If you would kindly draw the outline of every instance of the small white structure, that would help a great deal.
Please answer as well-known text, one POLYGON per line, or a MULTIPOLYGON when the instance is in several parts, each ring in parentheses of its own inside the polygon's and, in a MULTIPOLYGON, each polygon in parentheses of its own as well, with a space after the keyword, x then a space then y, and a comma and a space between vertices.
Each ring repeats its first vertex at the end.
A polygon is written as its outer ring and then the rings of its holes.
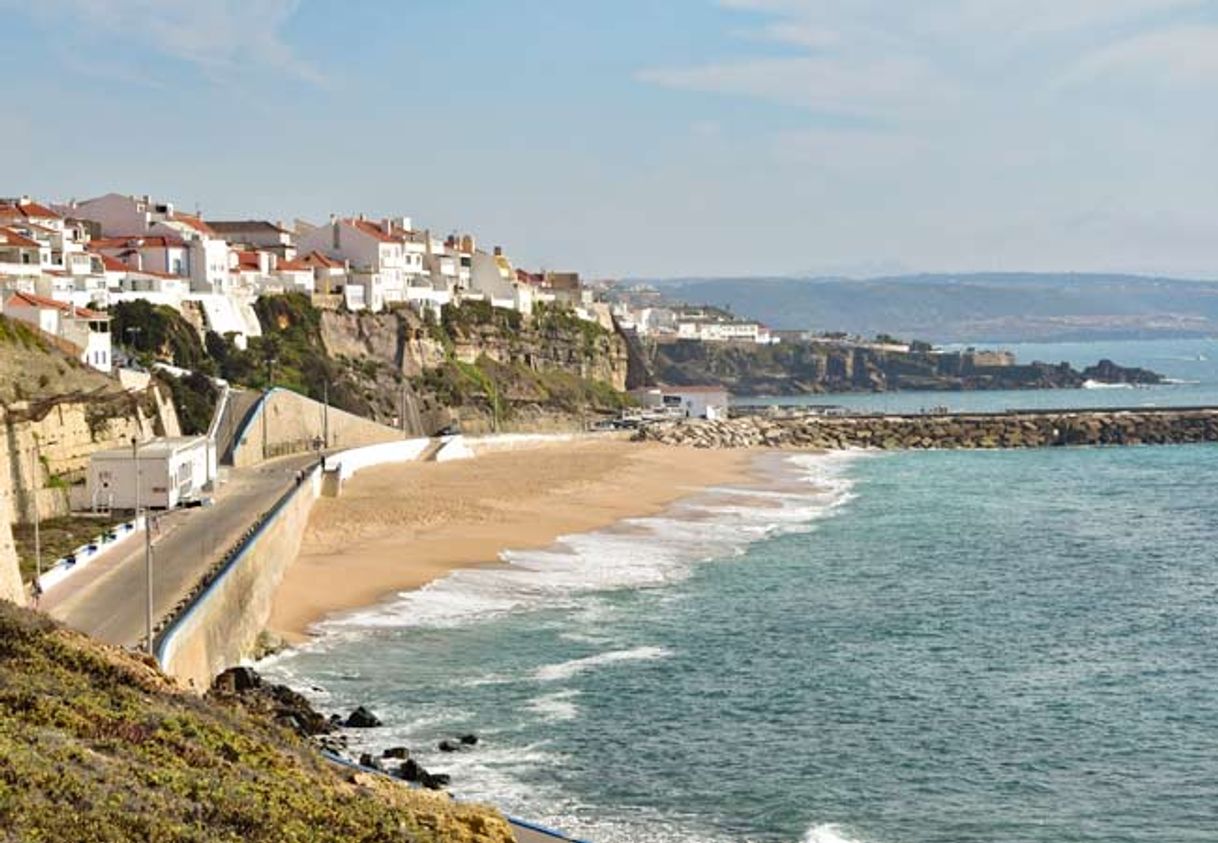
MULTIPOLYGON (((138 448, 139 494, 141 507, 166 510, 174 508, 183 502, 198 498, 200 493, 215 475, 215 455, 207 436, 196 437, 160 438, 140 444, 138 448)), ((135 509, 136 456, 131 446, 96 452, 91 455, 87 481, 87 490, 91 504, 94 508, 135 509)))
POLYGON ((722 387, 712 386, 661 386, 640 388, 631 392, 632 397, 646 410, 659 411, 668 416, 672 416, 713 420, 727 418, 730 398, 728 391, 722 387))

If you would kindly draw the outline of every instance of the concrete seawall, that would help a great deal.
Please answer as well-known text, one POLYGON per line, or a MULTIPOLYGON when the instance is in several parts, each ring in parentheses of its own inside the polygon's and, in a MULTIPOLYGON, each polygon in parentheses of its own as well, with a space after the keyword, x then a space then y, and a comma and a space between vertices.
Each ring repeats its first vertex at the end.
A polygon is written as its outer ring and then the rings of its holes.
POLYGON ((1118 445, 1181 444, 1218 441, 1218 408, 1129 409, 1125 410, 1029 412, 974 414, 887 416, 841 416, 799 415, 780 417, 757 416, 717 421, 693 420, 649 425, 639 432, 636 439, 703 448, 767 447, 819 449, 975 449, 1118 445))
MULTIPOLYGON (((159 639, 156 656, 164 671, 201 691, 207 688, 216 674, 250 656, 269 618, 276 592, 286 570, 297 558, 313 504, 321 493, 324 478, 319 467, 310 472, 301 485, 288 492, 278 505, 241 545, 212 581, 168 626, 159 639)), ((418 460, 432 444, 430 439, 409 439, 357 448, 327 457, 327 467, 339 482, 368 467, 418 460)))

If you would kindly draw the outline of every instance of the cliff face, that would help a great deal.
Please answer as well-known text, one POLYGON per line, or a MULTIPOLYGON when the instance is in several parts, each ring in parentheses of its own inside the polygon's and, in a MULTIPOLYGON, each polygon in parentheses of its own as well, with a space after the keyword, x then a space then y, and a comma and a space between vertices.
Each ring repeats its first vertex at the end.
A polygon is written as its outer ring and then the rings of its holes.
POLYGON ((564 311, 541 309, 531 317, 469 301, 458 308, 446 307, 440 321, 426 321, 405 310, 376 314, 323 312, 320 323, 321 340, 328 354, 343 366, 344 374, 355 383, 372 416, 385 423, 405 418, 407 431, 426 434, 456 419, 468 430, 533 427, 572 421, 578 414, 617 408, 627 380, 627 348, 620 336, 564 311))
POLYGON ((894 352, 873 347, 823 343, 787 343, 771 346, 690 342, 660 344, 649 361, 646 375, 633 375, 676 385, 721 385, 737 395, 794 395, 820 393, 899 390, 957 390, 1079 388, 1088 379, 1122 383, 1158 383, 1161 377, 1150 371, 1124 368, 1108 361, 1080 372, 1067 364, 977 365, 968 353, 894 352))

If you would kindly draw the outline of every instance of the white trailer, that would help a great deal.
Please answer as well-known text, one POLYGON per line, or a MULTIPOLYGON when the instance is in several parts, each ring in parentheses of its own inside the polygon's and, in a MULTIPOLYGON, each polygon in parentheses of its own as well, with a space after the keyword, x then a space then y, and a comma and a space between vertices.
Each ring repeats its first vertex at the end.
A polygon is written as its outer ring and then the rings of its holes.
POLYGON ((139 506, 165 510, 172 509, 184 502, 198 498, 201 492, 211 479, 212 471, 211 446, 206 436, 197 437, 161 438, 138 444, 138 449, 127 447, 97 452, 91 455, 87 484, 89 500, 94 509, 134 509, 136 504, 136 469, 138 453, 139 506))

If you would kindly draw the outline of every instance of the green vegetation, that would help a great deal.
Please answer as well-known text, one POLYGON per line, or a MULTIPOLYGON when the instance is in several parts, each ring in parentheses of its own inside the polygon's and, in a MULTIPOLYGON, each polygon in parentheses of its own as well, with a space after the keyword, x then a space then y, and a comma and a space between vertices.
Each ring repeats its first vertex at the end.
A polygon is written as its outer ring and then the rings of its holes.
POLYGON ((200 435, 207 432, 221 392, 211 378, 200 372, 196 371, 178 378, 165 373, 158 374, 157 378, 169 388, 182 432, 186 435, 200 435))
POLYGON ((143 661, 59 627, 49 619, 0 602, 0 827, 6 840, 90 843, 129 841, 231 841, 235 843, 335 843, 351 841, 413 843, 452 841, 506 843, 510 838, 500 817, 490 810, 452 804, 443 799, 332 770, 306 741, 256 715, 177 692, 166 678, 143 661))
POLYGON ((180 314, 172 308, 164 305, 155 305, 143 299, 115 304, 110 310, 112 334, 115 344, 133 349, 147 365, 154 361, 165 361, 182 368, 209 373, 214 372, 214 366, 208 358, 195 328, 180 314))
MULTIPOLYGON (((42 554, 42 563, 44 570, 56 560, 65 556, 84 544, 112 530, 118 522, 111 519, 68 516, 43 520, 39 526, 39 536, 42 554)), ((17 550, 23 581, 31 581, 36 573, 36 563, 34 541, 34 527, 32 523, 13 524, 12 531, 17 550)))
POLYGON ((0 316, 0 343, 19 346, 25 349, 35 349, 43 351, 48 350, 48 344, 30 327, 19 321, 0 316))

